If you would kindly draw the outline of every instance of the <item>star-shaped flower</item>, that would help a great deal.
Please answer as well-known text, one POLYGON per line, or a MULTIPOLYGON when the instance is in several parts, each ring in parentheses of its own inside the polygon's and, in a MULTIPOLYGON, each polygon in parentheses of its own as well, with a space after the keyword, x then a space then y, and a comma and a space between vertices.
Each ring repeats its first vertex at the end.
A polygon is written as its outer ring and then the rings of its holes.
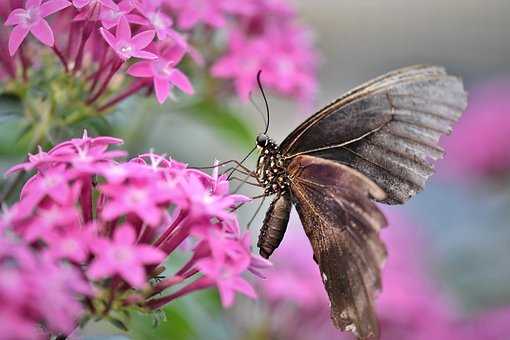
POLYGON ((142 61, 135 64, 130 67, 127 72, 131 75, 135 77, 152 78, 158 103, 163 103, 169 97, 172 86, 175 86, 187 94, 192 95, 194 92, 193 88, 188 78, 185 74, 175 67, 182 58, 183 53, 179 55, 175 55, 175 58, 171 59, 163 57, 149 61, 142 61))
POLYGON ((9 52, 11 56, 15 54, 21 44, 30 32, 40 41, 44 44, 50 46, 54 46, 54 37, 52 29, 44 18, 61 10, 71 5, 70 1, 64 0, 52 0, 42 3, 42 0, 27 0, 25 8, 18 8, 13 10, 4 24, 8 26, 14 26, 9 38, 9 52))
POLYGON ((136 288, 143 288, 146 282, 145 265, 159 263, 165 258, 165 254, 160 250, 152 246, 136 244, 136 235, 133 229, 130 225, 123 225, 118 228, 114 234, 113 240, 102 239, 98 240, 92 245, 93 251, 96 255, 96 258, 89 268, 88 273, 92 279, 99 279, 113 276, 114 274, 118 274, 132 286, 136 288))
POLYGON ((150 52, 142 50, 145 48, 152 42, 155 36, 155 32, 152 30, 144 31, 133 36, 132 35, 130 25, 126 18, 122 16, 116 28, 116 34, 115 36, 107 30, 103 28, 100 28, 101 35, 122 60, 127 60, 133 57, 144 59, 157 59, 156 55, 150 52))

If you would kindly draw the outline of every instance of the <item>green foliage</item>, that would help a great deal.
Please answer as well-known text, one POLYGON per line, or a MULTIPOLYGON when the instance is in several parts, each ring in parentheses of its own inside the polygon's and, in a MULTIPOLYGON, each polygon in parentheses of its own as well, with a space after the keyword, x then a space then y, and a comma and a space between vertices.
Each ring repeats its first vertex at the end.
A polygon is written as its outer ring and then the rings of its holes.
POLYGON ((232 108, 227 105, 222 105, 218 100, 211 98, 207 98, 196 102, 191 106, 189 112, 192 118, 196 119, 205 124, 216 131, 219 135, 227 140, 235 141, 240 144, 239 147, 246 148, 253 146, 255 133, 253 129, 249 126, 247 122, 241 119, 238 113, 233 112, 232 108))

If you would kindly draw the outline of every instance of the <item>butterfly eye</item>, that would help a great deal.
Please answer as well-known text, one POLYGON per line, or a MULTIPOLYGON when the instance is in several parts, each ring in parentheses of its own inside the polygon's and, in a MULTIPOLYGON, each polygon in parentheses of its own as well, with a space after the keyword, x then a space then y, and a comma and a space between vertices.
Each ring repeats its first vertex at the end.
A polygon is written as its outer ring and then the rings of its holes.
POLYGON ((263 134, 259 134, 256 139, 257 146, 261 147, 265 147, 267 145, 269 138, 267 135, 263 134))

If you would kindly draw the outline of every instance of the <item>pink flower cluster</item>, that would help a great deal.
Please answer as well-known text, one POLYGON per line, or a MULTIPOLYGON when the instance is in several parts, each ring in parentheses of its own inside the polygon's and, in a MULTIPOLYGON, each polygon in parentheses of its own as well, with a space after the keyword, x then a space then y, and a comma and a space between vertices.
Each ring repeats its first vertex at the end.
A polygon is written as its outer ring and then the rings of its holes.
POLYGON ((502 78, 489 81, 474 88, 470 92, 468 109, 450 137, 446 138, 444 146, 448 155, 444 162, 444 172, 452 177, 459 177, 459 175, 475 176, 500 175, 506 173, 510 170, 510 140, 507 135, 510 130, 510 80, 502 78))
POLYGON ((71 267, 57 264, 48 256, 41 256, 24 244, 9 238, 1 238, 0 243, 0 298, 2 302, 0 309, 0 333, 4 339, 48 339, 46 332, 56 334, 68 334, 74 329, 76 320, 83 314, 83 308, 77 297, 80 295, 85 296, 90 294, 90 289, 77 270, 71 267))
POLYGON ((137 304, 145 308, 156 309, 179 297, 200 289, 218 287, 223 306, 231 306, 236 291, 255 299, 256 294, 252 287, 242 276, 248 269, 254 273, 270 264, 251 253, 249 236, 241 231, 231 208, 247 201, 246 197, 229 193, 229 184, 216 168, 212 176, 197 170, 189 169, 183 164, 153 153, 143 154, 127 162, 120 162, 115 159, 125 155, 124 151, 107 149, 112 145, 120 144, 121 140, 109 137, 89 138, 85 132, 83 137, 59 144, 47 152, 40 150, 37 154, 29 155, 28 161, 12 168, 9 172, 36 170, 36 174, 25 183, 18 202, 5 210, 0 219, 0 227, 5 235, 14 233, 36 250, 55 263, 66 263, 79 272, 98 292, 111 291, 116 293, 105 294, 97 293, 99 297, 110 296, 103 305, 108 306, 100 315, 107 315, 111 306, 137 304), (193 244, 189 260, 177 271, 161 277, 165 259, 187 240, 193 244))
MULTIPOLYGON (((90 85, 90 95, 86 103, 93 104, 104 94, 114 75, 122 71, 137 79, 123 92, 98 106, 102 109, 106 109, 143 88, 153 88, 160 104, 169 97, 172 88, 176 87, 190 95, 195 92, 187 76, 180 70, 183 57, 189 54, 198 65, 211 66, 210 75, 219 78, 232 79, 238 94, 245 100, 254 87, 257 71, 263 70, 265 85, 285 95, 307 100, 313 95, 315 88, 316 57, 310 37, 306 29, 296 23, 296 14, 286 0, 114 0, 5 0, 0 7, 0 18, 5 19, 5 25, 13 27, 8 39, 8 51, 11 56, 17 55, 26 75, 26 67, 37 64, 33 49, 23 47, 29 34, 43 44, 51 47, 67 71, 77 75, 85 68, 86 78, 90 85), (139 62, 130 66, 135 59, 139 62)), ((2 51, 0 55, 1 72, 5 76, 16 76, 16 63, 2 51)), ((4 34, 0 32, 0 44, 6 44, 4 34)))
MULTIPOLYGON (((388 261, 383 271, 383 290, 376 302, 381 329, 381 340, 404 339, 421 340, 430 339, 475 340, 482 339, 507 339, 510 333, 510 307, 504 307, 471 317, 465 317, 437 288, 426 271, 423 258, 409 255, 427 253, 422 245, 416 227, 400 216, 390 213, 390 228, 381 235, 387 243, 389 254, 388 261)), ((243 329, 251 328, 250 332, 260 332, 279 339, 309 339, 313 338, 328 339, 354 339, 353 334, 343 333, 340 337, 337 329, 332 326, 329 314, 329 302, 321 281, 319 271, 313 259, 309 241, 301 230, 293 232, 289 230, 284 243, 274 255, 274 267, 266 272, 267 279, 258 282, 263 300, 269 302, 266 312, 268 316, 260 326, 251 321, 241 320, 243 329), (264 327, 264 329, 253 330, 253 327, 264 327)))

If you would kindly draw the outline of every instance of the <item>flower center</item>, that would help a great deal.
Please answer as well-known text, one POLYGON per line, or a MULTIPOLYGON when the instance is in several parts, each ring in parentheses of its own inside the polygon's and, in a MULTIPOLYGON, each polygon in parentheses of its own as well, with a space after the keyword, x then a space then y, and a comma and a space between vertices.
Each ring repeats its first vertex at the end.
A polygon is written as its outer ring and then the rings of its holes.
POLYGON ((69 238, 68 238, 63 241, 62 242, 62 249, 67 253, 75 253, 78 248, 78 244, 76 240, 69 238))
POLYGON ((26 26, 30 26, 33 25, 38 22, 41 18, 40 11, 38 7, 31 7, 26 10, 23 14, 19 14, 22 21, 22 25, 26 26))
POLYGON ((119 18, 123 15, 124 15, 124 12, 120 11, 117 11, 112 9, 105 12, 105 19, 113 21, 119 18))
POLYGON ((278 60, 277 66, 280 73, 280 74, 287 75, 294 73, 294 64, 289 60, 285 58, 283 58, 278 60))
POLYGON ((153 12, 149 14, 148 17, 150 21, 156 29, 163 29, 167 27, 166 23, 163 16, 158 12, 153 12))
POLYGON ((134 50, 133 45, 128 42, 120 42, 117 49, 120 54, 126 59, 131 57, 133 50, 134 50))
POLYGON ((113 254, 114 258, 119 262, 128 262, 133 258, 132 253, 129 247, 116 247, 113 254))
POLYGON ((42 184, 44 188, 49 189, 53 188, 55 186, 60 182, 61 178, 62 177, 54 175, 52 176, 48 176, 44 177, 42 184))
POLYGON ((154 62, 153 61, 152 66, 153 70, 156 75, 162 78, 167 78, 171 75, 173 71, 172 62, 167 60, 158 60, 154 62))
POLYGON ((129 194, 128 199, 132 204, 139 204, 145 201, 147 197, 147 192, 144 190, 136 189, 132 189, 129 194))

